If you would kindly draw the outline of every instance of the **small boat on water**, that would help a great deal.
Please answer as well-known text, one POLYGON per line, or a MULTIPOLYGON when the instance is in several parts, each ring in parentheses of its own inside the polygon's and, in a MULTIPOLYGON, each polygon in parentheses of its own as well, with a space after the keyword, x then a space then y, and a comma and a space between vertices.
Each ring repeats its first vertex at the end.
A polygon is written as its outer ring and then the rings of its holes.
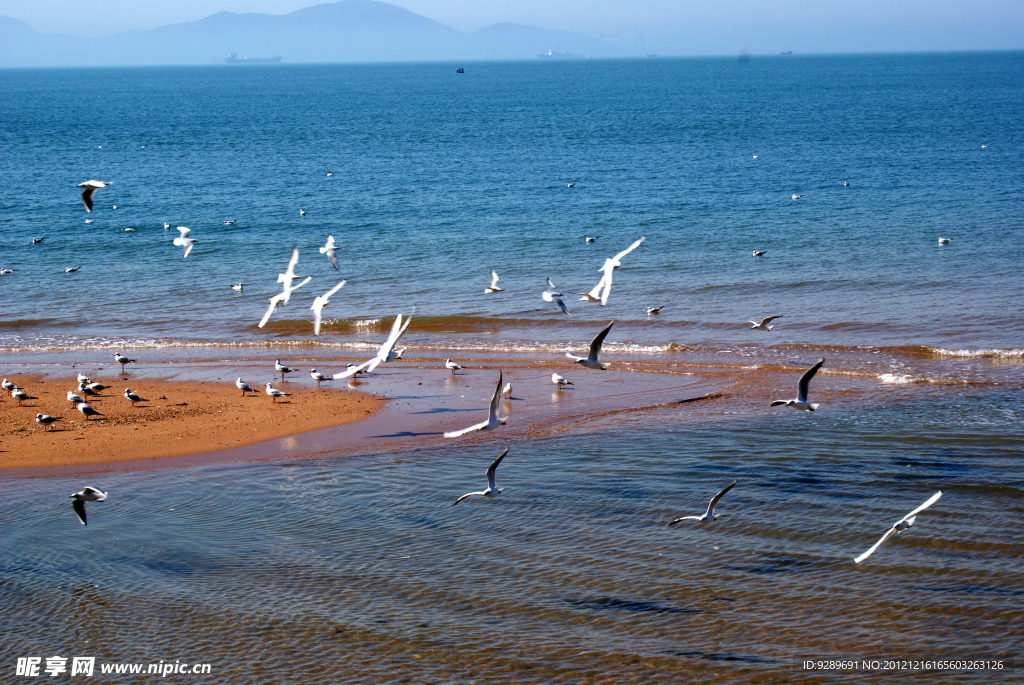
POLYGON ((457 69, 456 72, 460 74, 465 73, 463 67, 462 69, 461 67, 457 69))

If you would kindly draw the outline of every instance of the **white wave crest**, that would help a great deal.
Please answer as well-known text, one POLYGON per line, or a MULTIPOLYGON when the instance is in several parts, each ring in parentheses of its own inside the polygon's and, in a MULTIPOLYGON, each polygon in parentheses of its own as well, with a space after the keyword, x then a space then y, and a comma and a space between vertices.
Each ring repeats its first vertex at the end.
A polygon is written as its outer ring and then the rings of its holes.
POLYGON ((934 355, 945 357, 970 358, 989 358, 1012 359, 1019 359, 1024 358, 1024 348, 1011 348, 1007 349, 989 348, 972 350, 964 349, 937 348, 933 347, 929 349, 934 355))

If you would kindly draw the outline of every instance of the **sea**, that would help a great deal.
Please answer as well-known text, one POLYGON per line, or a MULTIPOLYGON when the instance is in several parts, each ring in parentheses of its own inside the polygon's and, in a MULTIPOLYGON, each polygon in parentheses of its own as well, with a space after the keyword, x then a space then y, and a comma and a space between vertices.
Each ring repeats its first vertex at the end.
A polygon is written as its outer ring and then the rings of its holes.
POLYGON ((107 473, 95 484, 70 476, 0 478, 0 666, 3 682, 32 682, 16 673, 21 658, 95 657, 99 682, 141 682, 144 675, 99 674, 100 664, 210 664, 209 675, 170 673, 168 682, 265 683, 517 683, 1020 682, 1024 562, 1024 52, 733 58, 0 70, 0 269, 0 354, 0 374, 107 361, 119 350, 145 363, 366 359, 385 337, 395 314, 411 315, 406 358, 556 361, 615 319, 604 358, 756 377, 760 369, 791 369, 793 381, 818 358, 827 360, 815 383, 857 382, 811 412, 719 400, 700 411, 637 412, 516 442, 499 469, 500 498, 450 502, 479 486, 501 438, 383 453, 107 473), (258 329, 294 245, 301 251, 295 273, 312 279, 258 329), (601 264, 643 235, 645 242, 621 261, 606 308, 578 300, 598 282, 601 264), (853 563, 891 524, 941 489, 942 498, 862 565, 853 563), (82 529, 66 499, 86 483, 111 492, 82 529), (711 495, 735 480, 712 525, 665 526, 676 516, 702 513, 711 495), (309 304, 344 278, 315 337, 309 304), (90 179, 109 181, 86 214, 76 185, 90 179), (565 297, 569 316, 541 298, 548 277, 565 297), (180 225, 198 241, 186 259, 172 241, 180 225), (338 245, 338 271, 318 249, 330 234, 338 245), (749 329, 765 316, 779 316, 770 332, 749 329), (493 268, 504 292, 484 295, 493 268))

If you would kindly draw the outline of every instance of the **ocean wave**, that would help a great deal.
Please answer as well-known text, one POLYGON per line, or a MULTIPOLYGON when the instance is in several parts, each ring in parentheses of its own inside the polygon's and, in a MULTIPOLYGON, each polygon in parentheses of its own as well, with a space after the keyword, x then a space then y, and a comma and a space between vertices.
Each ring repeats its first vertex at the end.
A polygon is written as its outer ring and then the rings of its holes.
POLYGON ((898 385, 907 384, 915 382, 915 379, 911 376, 907 374, 887 373, 878 375, 878 379, 885 384, 894 384, 898 385))
POLYGON ((927 347, 931 354, 942 357, 969 358, 1024 359, 1024 349, 1020 348, 1010 348, 1006 349, 992 348, 988 348, 972 350, 964 349, 955 349, 936 347, 927 347))

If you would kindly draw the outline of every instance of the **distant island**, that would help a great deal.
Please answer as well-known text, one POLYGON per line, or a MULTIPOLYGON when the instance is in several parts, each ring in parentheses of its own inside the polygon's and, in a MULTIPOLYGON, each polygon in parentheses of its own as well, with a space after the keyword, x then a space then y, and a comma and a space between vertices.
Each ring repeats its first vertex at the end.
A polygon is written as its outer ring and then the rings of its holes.
POLYGON ((232 53, 227 57, 223 59, 226 64, 263 64, 280 63, 283 58, 280 56, 265 58, 252 58, 248 57, 238 58, 236 53, 232 53))

